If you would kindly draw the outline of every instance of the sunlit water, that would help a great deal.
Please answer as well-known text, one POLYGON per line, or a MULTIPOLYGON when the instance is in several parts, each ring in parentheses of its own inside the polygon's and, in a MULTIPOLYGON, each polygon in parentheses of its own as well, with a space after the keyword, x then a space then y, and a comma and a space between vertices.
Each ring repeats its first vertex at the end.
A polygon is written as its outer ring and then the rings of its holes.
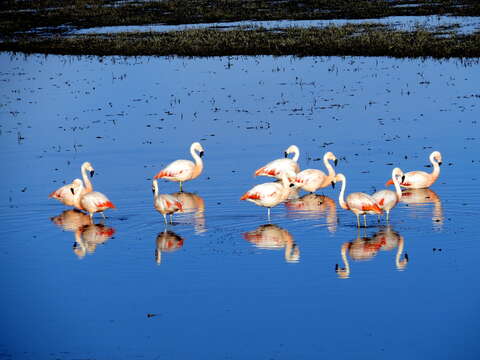
MULTIPOLYGON (((479 357, 480 288, 479 283, 477 218, 480 211, 478 122, 480 73, 478 65, 458 61, 402 60, 383 58, 326 58, 258 57, 186 59, 170 58, 113 58, 1 55, 0 126, 2 173, 0 239, 2 332, 0 348, 2 358, 29 359, 285 359, 352 358, 474 359, 479 357), (340 160, 336 170, 347 175, 347 192, 360 191, 371 193, 384 187, 393 167, 428 171, 428 156, 434 149, 443 152, 442 175, 430 190, 410 191, 391 213, 390 227, 370 216, 367 229, 356 230, 356 217, 338 206, 339 187, 318 192, 318 196, 301 193, 300 198, 274 208, 268 225, 266 209, 238 199, 247 189, 270 178, 253 178, 253 171, 282 154, 291 143, 300 146, 300 167, 323 169, 322 155, 332 150, 340 160), (205 149, 205 170, 199 178, 184 185, 183 201, 189 204, 187 212, 174 215, 174 224, 165 231, 162 216, 152 208, 151 177, 171 160, 190 157, 188 149, 192 141, 200 141, 205 149), (94 187, 108 196, 118 208, 89 222, 88 217, 46 197, 51 191, 79 176, 83 161, 90 161, 95 168, 94 187)), ((179 184, 161 181, 160 192, 177 193, 179 184)))

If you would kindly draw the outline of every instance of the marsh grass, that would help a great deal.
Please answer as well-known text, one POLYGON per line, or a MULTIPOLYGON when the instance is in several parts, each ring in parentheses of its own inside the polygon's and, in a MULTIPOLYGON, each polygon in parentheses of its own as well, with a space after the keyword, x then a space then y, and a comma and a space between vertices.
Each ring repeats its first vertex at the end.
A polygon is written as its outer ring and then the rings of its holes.
POLYGON ((324 28, 288 28, 220 31, 213 29, 195 29, 164 33, 150 32, 85 35, 66 38, 62 37, 40 39, 35 41, 25 40, 0 43, 0 50, 36 53, 107 55, 144 55, 215 56, 240 55, 285 55, 308 56, 349 55, 407 57, 432 57, 437 58, 460 57, 480 57, 480 33, 462 36, 453 34, 447 37, 441 37, 436 34, 423 30, 408 32, 390 30, 384 26, 376 24, 349 25, 342 26, 332 26, 324 28))
POLYGON ((425 0, 421 1, 403 0, 395 1, 383 0, 305 0, 301 2, 290 0, 188 0, 144 1, 81 0, 68 1, 58 0, 8 0, 0 3, 0 50, 11 51, 66 54, 119 55, 171 55, 194 56, 237 55, 367 55, 384 55, 398 57, 430 56, 435 57, 479 57, 479 34, 457 35, 447 29, 440 34, 423 30, 411 32, 394 31, 384 26, 372 24, 352 25, 325 28, 256 29, 239 29, 224 31, 216 29, 196 29, 165 33, 150 32, 71 36, 71 30, 91 27, 131 25, 203 23, 249 20, 352 19, 392 16, 445 14, 456 15, 480 15, 480 0, 425 0))

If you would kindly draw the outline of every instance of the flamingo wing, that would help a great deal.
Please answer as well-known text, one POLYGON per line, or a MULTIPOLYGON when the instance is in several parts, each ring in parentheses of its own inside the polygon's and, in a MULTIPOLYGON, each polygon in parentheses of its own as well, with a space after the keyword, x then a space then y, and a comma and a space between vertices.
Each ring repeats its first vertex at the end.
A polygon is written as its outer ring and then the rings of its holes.
POLYGON ((49 194, 49 198, 54 198, 65 204, 65 205, 72 206, 74 205, 74 196, 71 191, 71 189, 73 185, 73 183, 71 183, 64 186, 63 186, 49 194))
POLYGON ((377 203, 373 197, 367 194, 363 193, 351 193, 347 198, 347 203, 350 209, 355 210, 362 213, 373 212, 378 214, 382 214, 382 210, 377 203))
POLYGON ((296 162, 291 159, 286 158, 284 159, 279 159, 275 160, 260 168, 255 172, 255 176, 264 176, 275 177, 280 178, 282 173, 299 173, 300 169, 297 162, 296 162))
POLYGON ((164 178, 172 180, 183 181, 188 180, 192 175, 194 171, 195 165, 192 161, 188 160, 176 160, 168 165, 158 173, 154 176, 155 179, 164 178))

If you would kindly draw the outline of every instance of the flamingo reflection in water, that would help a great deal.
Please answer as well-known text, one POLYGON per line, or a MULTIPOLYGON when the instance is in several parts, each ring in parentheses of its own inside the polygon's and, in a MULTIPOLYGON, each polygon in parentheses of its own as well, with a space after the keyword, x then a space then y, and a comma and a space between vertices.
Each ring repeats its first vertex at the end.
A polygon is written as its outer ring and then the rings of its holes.
POLYGON ((177 250, 181 248, 184 243, 184 239, 175 233, 171 231, 165 230, 157 235, 156 242, 155 258, 157 264, 161 264, 161 258, 162 252, 172 252, 177 250))
POLYGON ((292 236, 288 231, 274 224, 266 224, 260 226, 255 230, 244 233, 243 235, 246 240, 252 243, 257 247, 263 249, 278 249, 285 248, 284 257, 286 262, 295 263, 300 261, 300 252, 298 246, 296 245, 292 236))
POLYGON ((327 229, 332 233, 336 232, 337 228, 337 217, 336 204, 335 200, 327 196, 314 194, 307 194, 297 199, 291 200, 285 203, 287 210, 288 217, 297 218, 302 218, 317 219, 324 218, 326 219, 327 229))
POLYGON ((444 222, 444 218, 442 204, 440 197, 431 189, 407 189, 402 191, 402 195, 401 202, 408 204, 409 208, 414 210, 414 215, 418 215, 417 212, 420 213, 424 210, 427 205, 433 204, 432 217, 432 222, 434 229, 441 230, 443 226, 444 222))
POLYGON ((91 254, 95 252, 97 246, 104 243, 114 235, 116 229, 102 224, 93 224, 90 216, 77 210, 68 210, 55 217, 50 219, 58 226, 67 231, 75 232, 75 242, 73 246, 73 250, 78 257, 80 259, 84 258, 87 253, 91 254))
POLYGON ((341 248, 341 255, 344 266, 342 269, 337 263, 335 269, 339 278, 346 279, 350 277, 350 266, 347 255, 349 255, 352 260, 359 261, 369 260, 375 257, 380 250, 386 251, 390 251, 397 248, 395 259, 395 265, 397 270, 401 271, 405 269, 409 259, 406 253, 402 256, 404 249, 404 238, 397 232, 393 230, 390 226, 386 226, 376 233, 371 237, 361 237, 359 231, 357 238, 352 242, 344 243, 341 248))
POLYGON ((193 216, 195 232, 197 234, 203 233, 207 231, 205 220, 205 203, 203 198, 199 195, 194 193, 186 192, 178 192, 170 194, 174 197, 180 202, 182 203, 183 209, 183 214, 192 214, 193 216))

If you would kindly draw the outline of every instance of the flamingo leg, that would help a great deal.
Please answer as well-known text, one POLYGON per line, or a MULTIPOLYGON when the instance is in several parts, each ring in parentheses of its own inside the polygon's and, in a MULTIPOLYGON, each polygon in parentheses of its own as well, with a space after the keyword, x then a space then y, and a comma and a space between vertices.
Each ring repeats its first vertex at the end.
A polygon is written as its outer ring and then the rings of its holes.
POLYGON ((357 227, 360 228, 360 225, 359 214, 356 214, 357 220, 357 227))
POLYGON ((389 210, 387 210, 387 214, 386 219, 388 223, 389 221, 389 210))
POLYGON ((164 218, 165 225, 167 226, 167 219, 166 214, 162 214, 164 218))
POLYGON ((183 192, 182 186, 182 182, 180 180, 180 192, 183 192))
POLYGON ((364 220, 364 226, 366 229, 367 225, 366 218, 366 214, 363 214, 364 220))
POLYGON ((170 214, 170 224, 173 224, 173 214, 170 214))
POLYGON ((103 211, 102 213, 101 211, 101 213, 103 217, 103 219, 107 220, 106 219, 106 218, 103 211))
POLYGON ((269 206, 267 209, 268 219, 269 223, 271 221, 270 214, 271 209, 269 206))

